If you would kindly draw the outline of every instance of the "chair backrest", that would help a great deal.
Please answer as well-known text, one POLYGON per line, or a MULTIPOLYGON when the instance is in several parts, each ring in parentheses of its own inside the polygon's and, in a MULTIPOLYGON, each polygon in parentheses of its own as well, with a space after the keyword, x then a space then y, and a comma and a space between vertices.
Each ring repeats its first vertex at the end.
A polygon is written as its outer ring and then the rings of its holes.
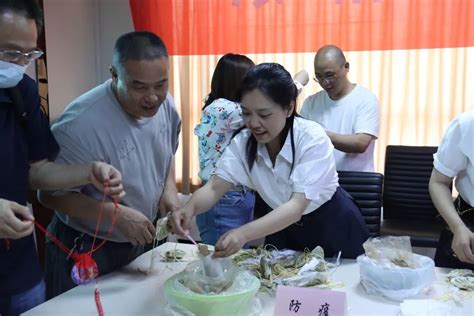
POLYGON ((375 237, 380 235, 381 212, 382 202, 382 190, 384 177, 381 173, 365 172, 338 171, 339 177, 339 184, 344 189, 352 196, 359 206, 368 228, 371 237, 375 237))
POLYGON ((437 147, 419 146, 393 146, 391 145, 386 147, 385 167, 384 176, 385 174, 383 201, 384 208, 383 217, 385 219, 420 220, 431 222, 436 222, 435 218, 438 213, 432 202, 429 192, 428 186, 433 166, 433 154, 437 151, 437 147))

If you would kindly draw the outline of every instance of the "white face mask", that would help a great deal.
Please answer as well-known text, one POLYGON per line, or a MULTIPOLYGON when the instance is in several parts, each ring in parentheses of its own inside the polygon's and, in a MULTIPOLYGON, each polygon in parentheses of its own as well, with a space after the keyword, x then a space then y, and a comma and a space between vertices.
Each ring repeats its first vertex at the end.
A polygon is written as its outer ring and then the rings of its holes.
POLYGON ((22 79, 28 65, 22 66, 17 64, 4 61, 0 60, 0 88, 10 88, 16 86, 22 79))

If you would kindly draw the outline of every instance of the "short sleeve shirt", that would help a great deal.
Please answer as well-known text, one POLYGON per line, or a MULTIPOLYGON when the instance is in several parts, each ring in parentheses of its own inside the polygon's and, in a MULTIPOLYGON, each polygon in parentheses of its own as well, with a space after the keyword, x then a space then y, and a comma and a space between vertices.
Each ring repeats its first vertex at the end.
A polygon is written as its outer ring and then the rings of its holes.
POLYGON ((334 148, 322 127, 317 123, 301 118, 295 118, 293 129, 294 135, 295 153, 293 158, 291 143, 291 136, 289 132, 284 144, 276 158, 274 167, 264 144, 258 144, 257 155, 256 159, 250 171, 246 157, 246 145, 250 136, 250 131, 246 129, 236 135, 224 152, 216 167, 214 174, 235 185, 241 184, 256 190, 265 202, 274 209, 289 201, 293 193, 303 193, 307 199, 312 201, 303 214, 314 211, 332 198, 338 186, 338 180, 333 153, 334 148))
POLYGON ((203 181, 207 181, 211 173, 214 169, 219 159, 227 146, 230 142, 233 135, 237 130, 243 126, 242 110, 239 103, 233 102, 223 98, 219 98, 204 108, 201 114, 200 123, 194 128, 194 134, 198 137, 199 149, 198 147, 200 168, 199 176, 203 181))
POLYGON ((301 111, 301 115, 320 124, 325 130, 340 134, 349 135, 363 133, 371 135, 374 137, 365 152, 360 154, 350 153, 335 150, 335 157, 337 170, 342 171, 353 171, 374 172, 374 150, 375 140, 378 136, 380 123, 379 106, 376 96, 369 90, 357 84, 354 89, 347 95, 341 99, 335 101, 330 99, 326 91, 321 91, 307 98, 304 102, 301 111))
MULTIPOLYGON (((116 167, 122 174, 122 183, 126 194, 121 203, 138 211, 145 215, 148 219, 152 220, 156 217, 161 196, 165 186, 171 162, 179 144, 180 119, 175 107, 173 98, 168 95, 156 114, 152 117, 137 119, 126 113, 116 99, 111 87, 111 79, 107 81, 72 101, 66 108, 64 112, 53 125, 52 130, 62 150, 56 161, 65 164, 81 164, 93 161, 103 161, 116 167)), ((57 209, 57 216, 66 224, 79 231, 94 235, 97 221, 79 219, 68 216, 57 209)), ((109 225, 104 224, 99 226, 98 237, 117 242, 126 242, 127 240, 119 230, 114 230, 108 235, 109 225)), ((104 195, 91 185, 75 189, 88 196, 100 201, 104 195)), ((61 190, 53 194, 64 194, 61 190)))
POLYGON ((437 151, 434 155, 434 168, 438 171, 446 176, 455 178, 455 185, 458 192, 465 201, 472 206, 474 206, 474 111, 472 110, 459 115, 451 122, 444 134, 437 151))

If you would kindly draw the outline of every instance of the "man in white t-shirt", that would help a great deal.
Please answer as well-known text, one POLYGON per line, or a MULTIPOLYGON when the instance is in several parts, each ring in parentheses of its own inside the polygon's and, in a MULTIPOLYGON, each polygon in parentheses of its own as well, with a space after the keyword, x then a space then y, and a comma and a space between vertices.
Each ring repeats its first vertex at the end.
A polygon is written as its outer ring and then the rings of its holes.
POLYGON ((301 115, 322 125, 336 149, 334 153, 337 171, 359 171, 374 172, 374 143, 378 136, 379 124, 379 107, 377 97, 369 90, 348 80, 347 76, 349 65, 341 49, 332 45, 327 45, 319 49, 315 57, 314 65, 315 75, 314 80, 319 83, 324 90, 312 95, 305 100, 301 111, 301 115))

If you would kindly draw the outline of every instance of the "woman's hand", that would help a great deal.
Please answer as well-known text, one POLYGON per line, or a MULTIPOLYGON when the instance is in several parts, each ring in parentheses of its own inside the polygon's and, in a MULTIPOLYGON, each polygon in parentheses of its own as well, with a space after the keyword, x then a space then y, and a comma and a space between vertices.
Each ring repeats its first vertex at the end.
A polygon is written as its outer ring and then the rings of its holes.
POLYGON ((238 252, 244 245, 247 241, 244 236, 242 232, 238 228, 229 231, 223 235, 221 237, 217 242, 215 247, 215 251, 214 255, 217 257, 227 257, 238 252))
POLYGON ((194 216, 194 211, 190 208, 185 206, 184 208, 181 208, 169 214, 170 217, 168 223, 170 231, 173 233, 185 236, 189 234, 190 225, 192 217, 194 216))
POLYGON ((474 255, 472 250, 474 243, 474 234, 464 225, 461 226, 453 232, 452 249, 456 255, 459 260, 463 262, 474 264, 474 255))

